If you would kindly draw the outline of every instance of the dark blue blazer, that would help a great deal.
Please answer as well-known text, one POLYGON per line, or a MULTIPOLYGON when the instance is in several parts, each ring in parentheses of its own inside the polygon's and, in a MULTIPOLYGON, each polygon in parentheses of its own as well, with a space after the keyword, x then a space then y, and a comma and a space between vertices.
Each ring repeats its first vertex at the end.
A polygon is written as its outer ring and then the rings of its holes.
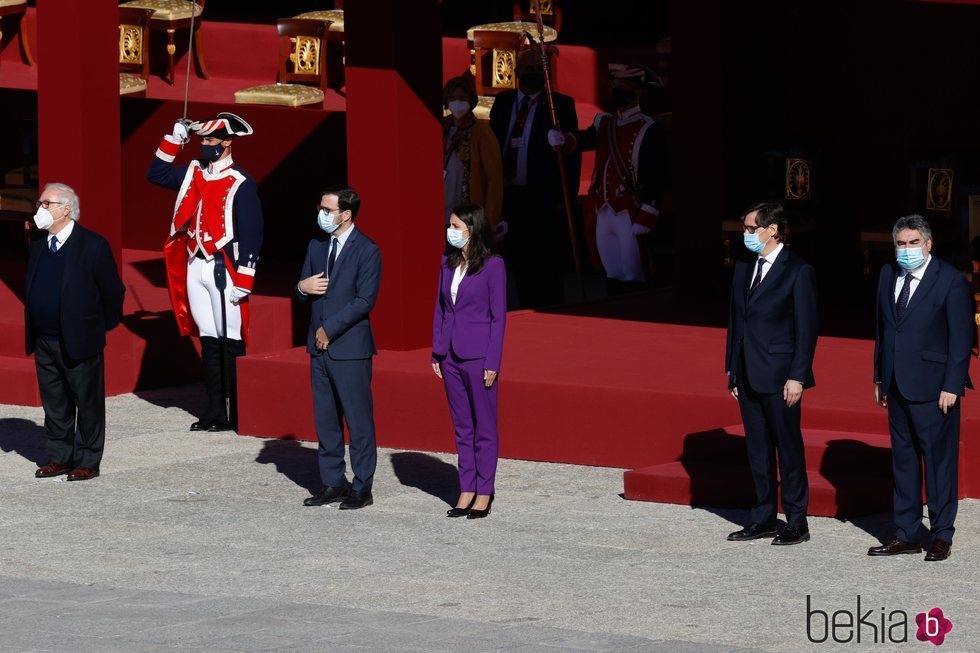
MULTIPOLYGON (((98 355, 106 345, 106 332, 118 326, 122 318, 125 287, 121 280, 108 243, 105 238, 76 222, 65 246, 65 269, 60 292, 60 331, 65 352, 71 359, 80 360, 98 355)), ((46 235, 30 243, 26 283, 25 322, 26 354, 31 355, 34 350, 35 338, 31 321, 30 297, 40 258, 47 246, 46 235)))
POLYGON ((725 368, 729 375, 729 386, 733 387, 746 380, 750 388, 760 393, 781 393, 787 380, 798 380, 806 388, 814 386, 812 366, 817 338, 817 287, 814 269, 801 258, 784 246, 759 286, 749 295, 749 288, 756 271, 757 258, 736 261, 730 307, 725 368), (743 351, 745 369, 742 368, 743 351))
MULTIPOLYGON (((331 340, 326 352, 334 360, 350 360, 370 358, 377 353, 369 318, 370 311, 374 308, 379 290, 381 275, 381 261, 380 250, 374 242, 355 227, 349 236, 335 264, 327 292, 321 296, 303 295, 297 290, 297 296, 303 301, 310 303, 312 311, 307 343, 307 352, 314 356, 324 354, 315 348, 315 332, 321 325, 331 340)), ((321 272, 326 276, 330 237, 324 234, 310 241, 303 266, 300 280, 321 272)))
POLYGON ((883 384, 883 392, 887 395, 893 379, 897 382, 900 394, 912 402, 937 401, 942 390, 960 396, 973 386, 968 374, 973 337, 974 319, 973 303, 968 285, 963 275, 955 268, 933 255, 912 296, 902 319, 897 319, 894 294, 900 270, 896 263, 885 264, 880 273, 877 297, 877 319, 874 358, 874 381, 883 384))

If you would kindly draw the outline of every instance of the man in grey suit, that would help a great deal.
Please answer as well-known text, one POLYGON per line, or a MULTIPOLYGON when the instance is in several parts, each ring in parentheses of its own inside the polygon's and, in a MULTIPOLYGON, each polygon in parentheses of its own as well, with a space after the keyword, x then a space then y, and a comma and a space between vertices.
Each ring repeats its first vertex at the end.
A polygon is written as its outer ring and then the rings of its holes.
POLYGON ((311 304, 312 313, 307 345, 311 360, 311 378, 315 424, 319 442, 318 461, 323 488, 303 503, 308 506, 318 506, 339 501, 342 510, 363 508, 373 503, 372 486, 377 457, 371 386, 373 356, 377 353, 369 319, 378 295, 381 273, 380 251, 376 244, 356 228, 354 223, 361 201, 354 189, 339 186, 325 190, 321 195, 317 220, 324 234, 310 241, 297 290, 300 299, 311 304), (348 484, 345 469, 343 423, 345 419, 350 436, 350 454, 353 482, 348 484))

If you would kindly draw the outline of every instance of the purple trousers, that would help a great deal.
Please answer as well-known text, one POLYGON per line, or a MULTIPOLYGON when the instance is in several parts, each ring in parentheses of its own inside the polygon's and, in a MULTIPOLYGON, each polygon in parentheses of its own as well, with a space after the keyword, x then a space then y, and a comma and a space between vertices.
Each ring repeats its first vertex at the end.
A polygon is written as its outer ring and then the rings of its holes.
POLYGON ((485 387, 483 375, 485 363, 484 359, 461 360, 451 351, 441 365, 449 407, 455 429, 460 487, 460 492, 475 492, 482 495, 493 494, 498 455, 497 403, 499 382, 495 382, 489 389, 485 387))

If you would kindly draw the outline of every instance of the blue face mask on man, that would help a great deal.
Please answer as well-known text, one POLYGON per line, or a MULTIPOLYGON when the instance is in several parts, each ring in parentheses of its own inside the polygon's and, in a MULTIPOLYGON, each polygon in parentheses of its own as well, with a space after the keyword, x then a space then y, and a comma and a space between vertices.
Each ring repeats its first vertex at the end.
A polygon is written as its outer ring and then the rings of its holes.
POLYGON ((225 148, 219 144, 220 145, 206 145, 202 144, 201 147, 202 154, 204 159, 211 163, 214 163, 220 159, 224 152, 225 148))
POLYGON ((911 271, 920 267, 925 261, 925 254, 922 247, 907 247, 903 248, 896 248, 896 259, 898 264, 906 271, 911 271))
MULTIPOLYGON (((759 233, 755 232, 751 233, 743 232, 743 243, 748 250, 756 254, 760 254, 765 248, 769 241, 769 238, 764 242, 760 241, 759 233)), ((765 227, 757 227, 757 230, 763 228, 765 227)))

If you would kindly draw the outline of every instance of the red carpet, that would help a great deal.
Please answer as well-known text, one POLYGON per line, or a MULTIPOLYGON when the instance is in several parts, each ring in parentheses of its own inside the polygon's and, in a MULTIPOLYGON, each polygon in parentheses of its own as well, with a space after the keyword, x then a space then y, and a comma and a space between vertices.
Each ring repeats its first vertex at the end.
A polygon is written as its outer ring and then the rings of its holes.
MULTIPOLYGON (((501 457, 641 469, 627 475, 627 498, 712 505, 744 505, 751 495, 741 438, 731 425, 740 423, 736 402, 728 395, 723 367, 725 336, 724 329, 518 311, 509 316, 501 383, 501 457)), ((889 495, 886 412, 873 404, 870 373, 872 350, 871 342, 838 338, 820 338, 815 365, 816 387, 806 392, 803 411, 815 514, 850 515, 887 509, 889 495)), ((428 350, 381 353, 376 360, 374 388, 379 444, 390 447, 452 452, 452 430, 441 382, 431 373, 428 350)), ((314 439, 307 355, 302 349, 249 356, 240 363, 241 432, 268 437, 314 439)), ((980 408, 970 396, 964 403, 961 454, 962 495, 980 497, 980 408)))

